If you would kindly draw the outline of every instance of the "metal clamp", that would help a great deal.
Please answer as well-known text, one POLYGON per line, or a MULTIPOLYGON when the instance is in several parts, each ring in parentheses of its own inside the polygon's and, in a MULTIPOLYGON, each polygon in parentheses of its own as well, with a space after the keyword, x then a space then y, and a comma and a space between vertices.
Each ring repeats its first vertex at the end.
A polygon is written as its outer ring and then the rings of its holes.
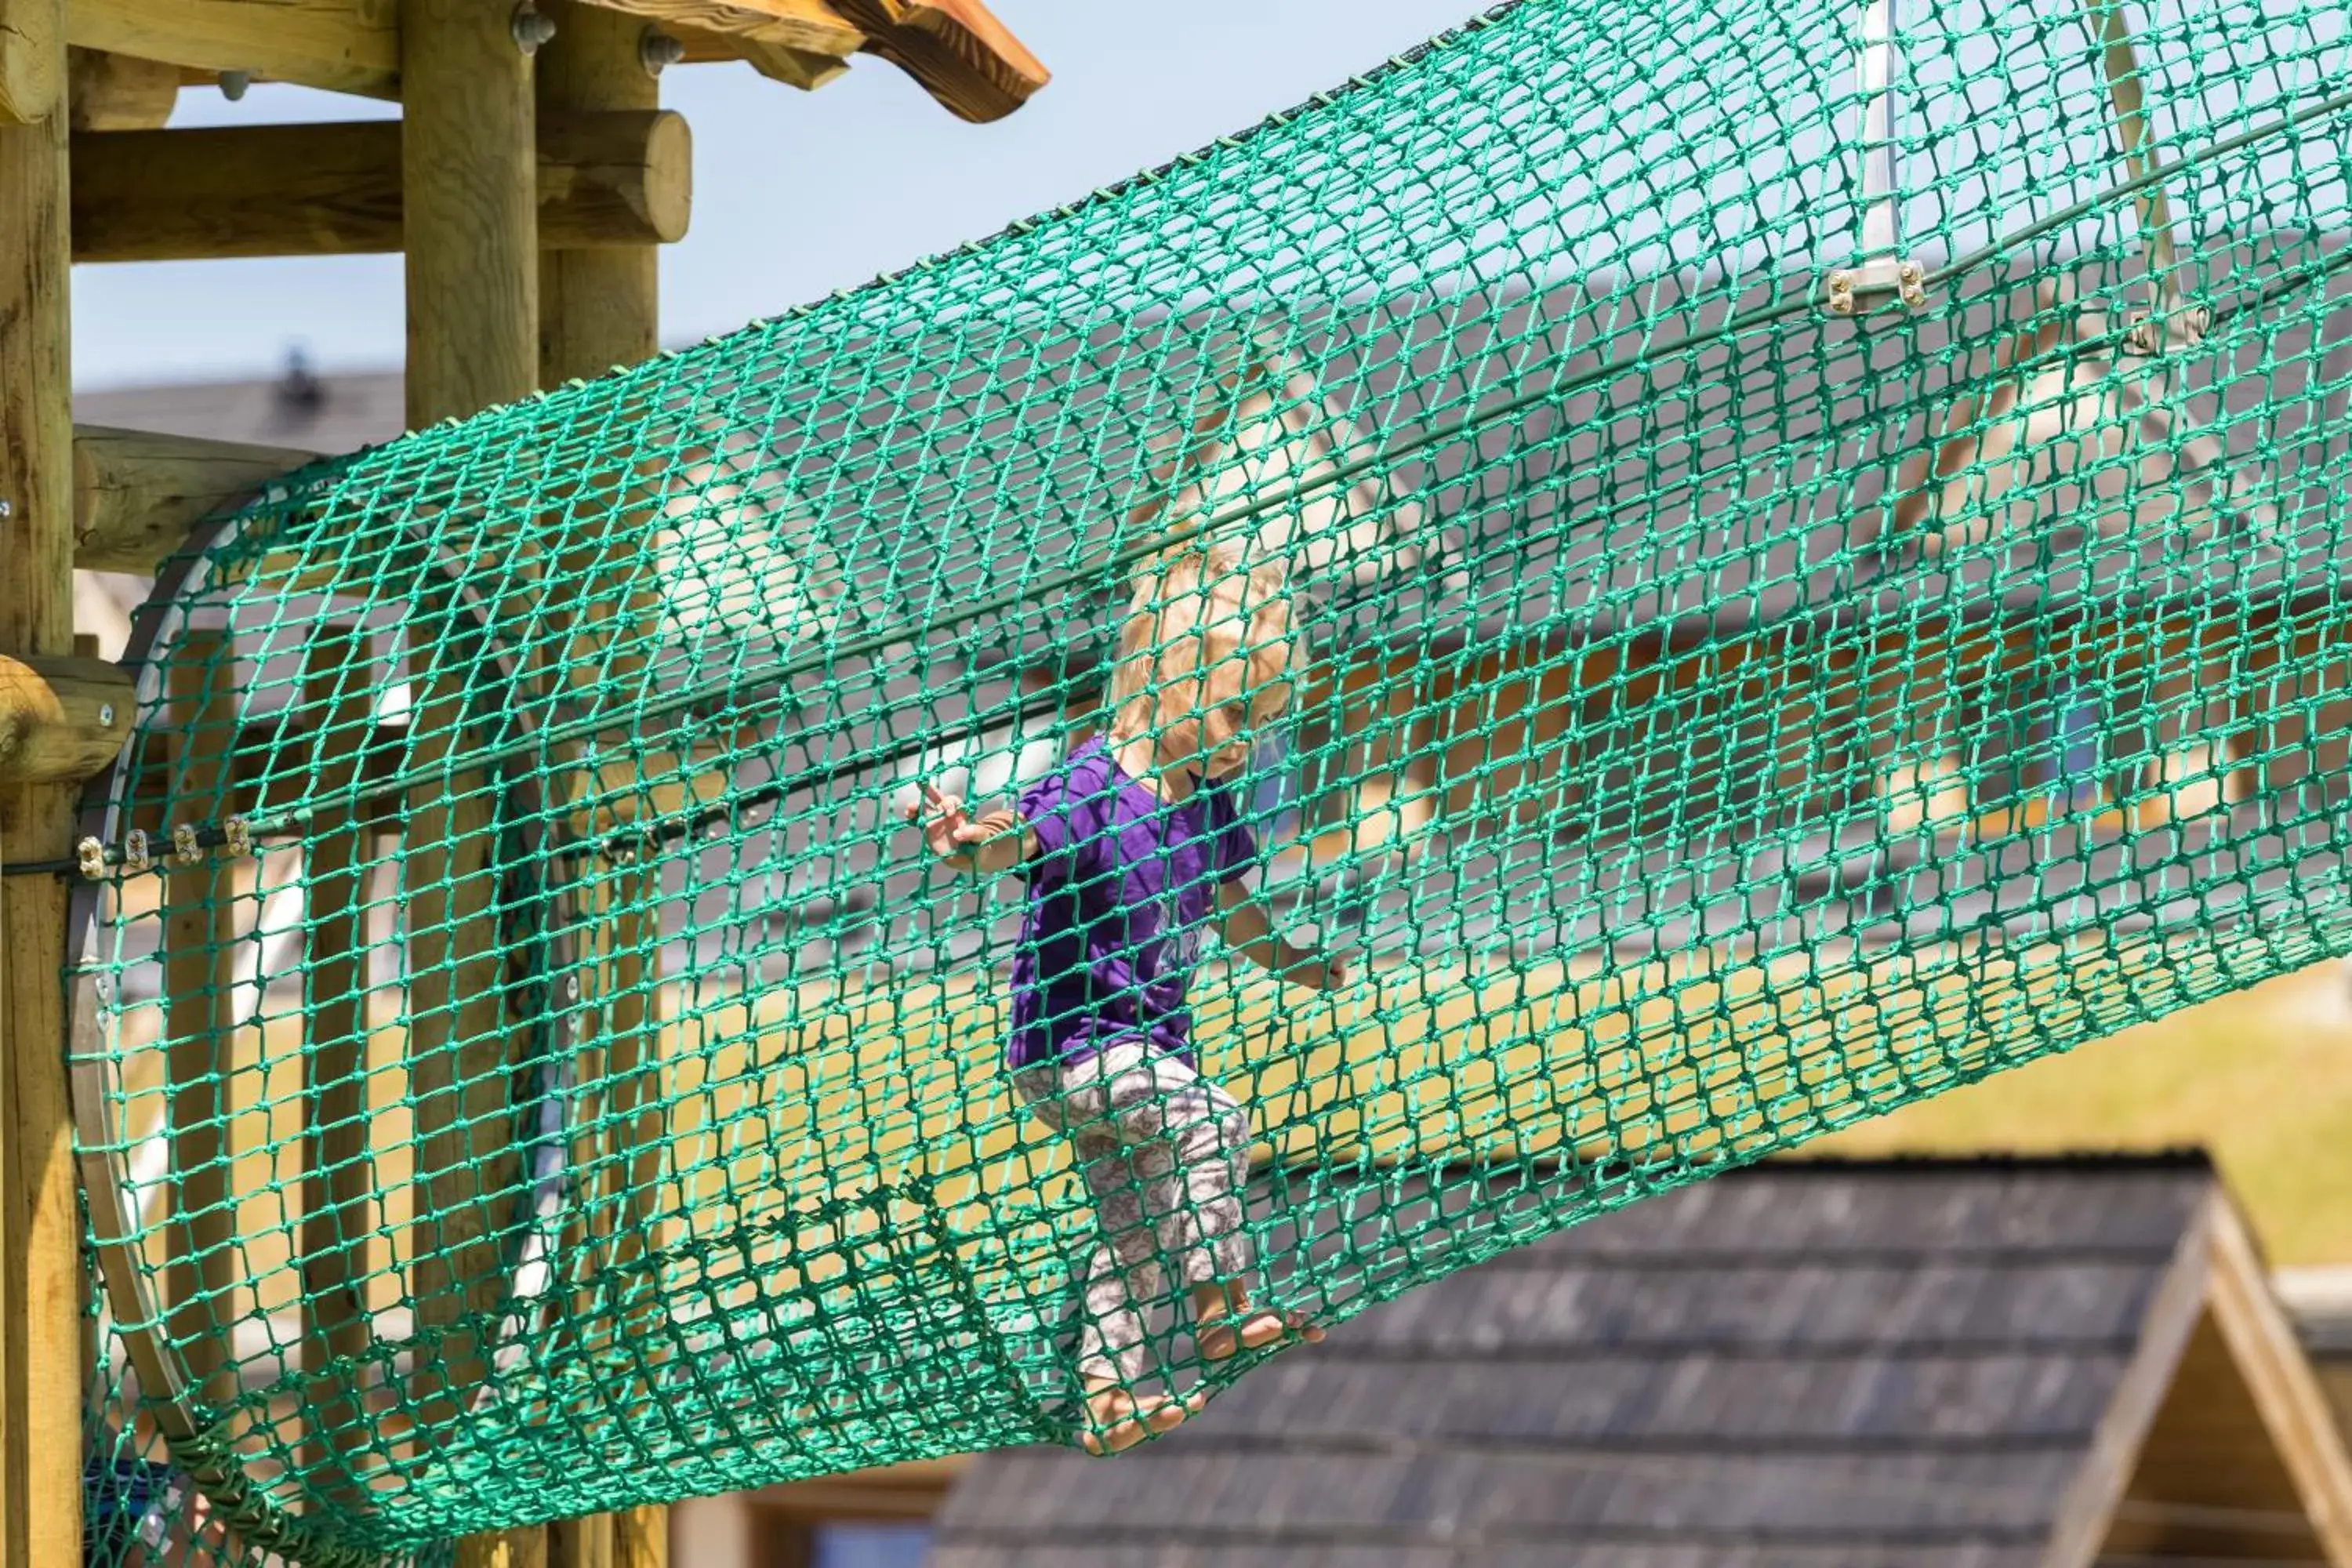
POLYGON ((2132 316, 2124 342, 2125 352, 2137 357, 2152 358, 2168 353, 2192 351, 2201 343, 2211 326, 2211 312, 2203 306, 2179 306, 2160 317, 2154 311, 2138 311, 2132 316))
POLYGON ((105 850, 102 842, 95 837, 84 837, 78 841, 76 847, 77 870, 84 879, 94 881, 103 879, 106 861, 105 850))
POLYGON ((1917 260, 1879 258, 1854 267, 1831 270, 1825 279, 1825 304, 1833 314, 1851 316, 1881 299, 1893 296, 1913 310, 1926 305, 1925 269, 1917 260))
POLYGON ((200 862, 204 857, 195 825, 183 822, 172 827, 173 858, 179 864, 192 866, 200 862))
POLYGON ((125 834, 123 852, 123 866, 126 870, 136 873, 143 873, 152 868, 149 836, 144 830, 133 828, 125 834))

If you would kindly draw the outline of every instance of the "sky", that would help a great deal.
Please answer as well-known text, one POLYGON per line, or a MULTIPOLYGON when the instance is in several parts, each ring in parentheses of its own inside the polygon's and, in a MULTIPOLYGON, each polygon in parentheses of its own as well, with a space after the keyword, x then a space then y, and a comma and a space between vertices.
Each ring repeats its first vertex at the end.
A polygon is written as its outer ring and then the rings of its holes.
MULTIPOLYGON (((1481 0, 1194 0, 1153 8, 1104 0, 991 0, 992 7, 1054 71, 1053 83, 1008 120, 976 127, 952 118, 896 68, 867 58, 813 95, 761 79, 741 65, 679 66, 664 77, 664 103, 686 114, 695 137, 694 210, 688 237, 664 250, 662 303, 665 342, 688 343, 880 274, 1064 203, 1295 104, 1482 10, 1481 0)), ((93 265, 74 269, 74 380, 80 390, 273 374, 297 349, 322 372, 395 368, 404 342, 399 257, 93 265)), ((265 83, 234 104, 208 87, 182 92, 173 126, 383 117, 393 106, 265 83)))

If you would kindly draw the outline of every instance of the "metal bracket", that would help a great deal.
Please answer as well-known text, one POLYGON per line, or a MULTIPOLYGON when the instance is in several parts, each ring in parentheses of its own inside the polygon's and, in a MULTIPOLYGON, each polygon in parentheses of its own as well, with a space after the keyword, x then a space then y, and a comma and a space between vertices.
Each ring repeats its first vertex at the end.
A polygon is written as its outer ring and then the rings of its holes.
POLYGON ((1860 152, 1862 195, 1862 249, 1866 259, 1826 274, 1824 303, 1832 314, 1852 316, 1891 296, 1914 310, 1926 302, 1924 267, 1901 255, 1900 199, 1893 94, 1900 59, 1897 42, 1896 0, 1867 0, 1856 62, 1856 80, 1864 102, 1860 152))
POLYGON ((1883 256, 1850 268, 1831 270, 1824 280, 1826 307, 1834 314, 1851 316, 1887 297, 1898 298, 1905 306, 1916 309, 1926 304, 1925 270, 1918 261, 1883 256))

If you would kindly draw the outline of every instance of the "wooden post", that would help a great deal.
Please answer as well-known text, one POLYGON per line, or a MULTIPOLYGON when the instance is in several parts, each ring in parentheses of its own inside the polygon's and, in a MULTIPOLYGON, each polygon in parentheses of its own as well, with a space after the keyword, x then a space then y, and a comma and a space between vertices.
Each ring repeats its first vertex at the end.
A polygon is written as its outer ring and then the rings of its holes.
MULTIPOLYGON (((584 937, 597 962, 585 966, 605 1050, 580 1066, 587 1103, 598 1110, 621 1110, 614 1135, 624 1142, 644 1138, 621 1162, 597 1160, 590 1169, 619 1173, 634 1201, 593 1204, 593 1211, 626 1237, 650 1207, 639 1184, 659 1179, 660 1128, 637 1125, 660 1091, 658 972, 648 974, 645 956, 657 938, 650 916, 650 889, 642 872, 619 872, 600 885, 605 914, 584 937)), ((645 360, 657 352, 657 249, 645 246, 542 253, 538 373, 548 387, 645 360)), ((556 37, 538 60, 540 112, 548 117, 587 111, 656 110, 658 81, 641 63, 645 20, 594 7, 551 1, 556 37)), ((569 1522, 551 1535, 551 1568, 666 1568, 668 1560, 667 1509, 644 1508, 569 1522)), ((564 569, 587 574, 591 586, 583 631, 592 646, 605 637, 604 617, 622 616, 644 591, 625 507, 609 533, 565 554, 564 569)), ((638 660, 625 660, 609 675, 623 679, 638 660)), ((593 1200, 624 1196, 598 1190, 593 1200)))
POLYGON ((530 62, 513 37, 509 8, 467 0, 401 0, 404 112, 402 149, 407 321, 406 404, 411 426, 421 426, 525 395, 536 385, 538 250, 535 184, 536 145, 530 62))
MULTIPOLYGON (((231 1331, 236 1317, 232 1300, 238 1274, 236 1198, 232 1186, 235 1067, 235 879, 233 865, 214 851, 200 851, 194 863, 168 860, 163 904, 166 1012, 170 1194, 165 1291, 168 1329, 185 1366, 193 1396, 205 1406, 226 1407, 238 1393, 231 1331)), ((225 800, 236 717, 233 645, 218 633, 193 633, 178 644, 168 677, 175 725, 190 740, 175 762, 175 796, 188 803, 225 800)), ((194 803, 190 821, 210 814, 194 803)))
MULTIPOLYGON (((369 833, 361 823, 346 820, 310 838, 306 873, 305 1052, 302 1250, 301 1366, 313 1390, 329 1387, 329 1367, 340 1358, 363 1359, 371 1344, 368 1302, 371 1173, 368 1168, 366 893, 369 833)), ((327 733, 319 794, 333 797, 356 778, 362 737, 373 723, 373 639, 330 624, 314 634, 307 660, 305 701, 327 733)), ((370 1451, 372 1432, 359 1367, 342 1373, 341 1396, 320 1402, 323 1431, 312 1435, 311 1464, 337 1458, 352 1466, 370 1451)), ((356 1475, 326 1489, 349 1505, 362 1502, 363 1490, 356 1475)))
MULTIPOLYGON (((57 877, 17 876, 0 886, 0 1563, 17 1568, 80 1562, 84 1280, 65 1067, 63 969, 68 885, 57 877)), ((66 42, 62 0, 0 0, 0 651, 23 658, 73 652, 68 122, 62 100, 66 42)), ((18 862, 64 858, 71 853, 75 786, 62 783, 0 787, 0 858, 18 862)))
MULTIPOLYGON (((415 426, 527 395, 536 384, 539 250, 536 226, 535 122, 530 61, 514 37, 511 7, 472 0, 401 0, 399 7, 407 334, 406 414, 415 426)), ((498 990, 487 780, 478 772, 450 769, 412 796, 406 850, 411 960, 409 1062, 419 1153, 413 1288, 421 1328, 445 1327, 473 1312, 493 1320, 505 1287, 483 1197, 510 1199, 517 1162, 495 1142, 504 1127, 510 1054, 498 990)), ((464 671, 424 624, 414 626, 418 755, 459 744, 464 671)), ((459 1568, 529 1568, 544 1562, 544 1531, 530 1529, 474 1536, 457 1543, 459 1568)), ((484 1375, 484 1348, 456 1333, 445 1341, 438 1376, 460 1395, 484 1375)), ((421 1425, 428 1443, 436 1416, 450 1414, 450 1395, 428 1391, 421 1425)))

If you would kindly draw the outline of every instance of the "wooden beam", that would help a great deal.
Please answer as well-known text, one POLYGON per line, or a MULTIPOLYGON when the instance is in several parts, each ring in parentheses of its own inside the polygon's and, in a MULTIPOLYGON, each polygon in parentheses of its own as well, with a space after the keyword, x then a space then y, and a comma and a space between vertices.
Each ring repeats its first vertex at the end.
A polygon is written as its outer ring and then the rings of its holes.
POLYGON ((848 61, 843 58, 735 37, 705 29, 679 26, 667 28, 685 47, 685 63, 706 63, 740 60, 761 75, 804 90, 814 90, 848 70, 848 61))
MULTIPOLYGON (((403 247, 402 126, 388 121, 249 126, 88 134, 75 138, 74 259, 80 263, 398 252, 403 247)), ((538 134, 539 244, 549 248, 638 247, 676 241, 687 231, 691 198, 691 135, 681 115, 650 110, 572 114, 547 121, 538 134)))
POLYGON ((167 64, 110 52, 75 47, 68 50, 68 99, 70 129, 77 132, 159 130, 170 120, 181 85, 179 68, 167 64))
POLYGON ((205 519, 248 502, 270 480, 316 459, 318 455, 296 449, 250 446, 100 426, 75 426, 72 438, 74 565, 79 569, 152 574, 205 519))
MULTIPOLYGON (((847 56, 862 50, 888 60, 913 76, 939 101, 967 121, 990 121, 1013 111, 1051 79, 1042 63, 978 0, 598 0, 604 6, 674 30, 689 47, 688 59, 744 58, 774 79, 810 88, 834 77, 847 56)), ((402 97, 397 0, 70 0, 66 27, 70 43, 178 67, 183 82, 210 80, 223 71, 384 99, 402 97)))
POLYGON ((67 0, 66 36, 71 44, 206 72, 243 71, 256 79, 276 80, 383 99, 399 97, 400 45, 397 0, 67 0))
POLYGON ((719 35, 733 39, 770 44, 815 54, 840 57, 857 51, 867 41, 865 30, 828 0, 593 0, 600 6, 670 27, 719 35))
POLYGON ((973 122, 990 122, 1012 113, 1051 79, 1045 67, 978 0, 839 0, 841 10, 868 34, 866 49, 912 75, 939 103, 959 117, 973 122))
POLYGON ((849 53, 866 52, 887 60, 913 77, 935 100, 966 121, 992 121, 1016 110, 1051 79, 1045 67, 978 0, 834 0, 827 5, 803 0, 595 0, 659 23, 686 44, 688 62, 741 58, 772 78, 810 89, 837 75, 849 53), (781 14, 788 9, 799 14, 788 21, 781 14))
MULTIPOLYGON (((22 876, 0 882, 0 1561, 25 1565, 80 1561, 84 1306, 87 1293, 65 1066, 67 884, 58 877, 22 876)), ((71 654, 73 647, 72 520, 68 127, 60 108, 66 41, 61 0, 0 0, 0 65, 13 112, 47 106, 46 117, 29 124, 0 123, 0 651, 23 658, 71 654)), ((71 853, 76 791, 65 784, 0 787, 0 859, 16 862, 64 858, 71 853)))
POLYGON ((2227 1194, 2216 1194, 2207 1306, 2302 1501, 2314 1533, 2332 1563, 2352 1563, 2352 1466, 2326 1395, 2270 1287, 2250 1236, 2227 1194))
POLYGON ((81 783, 112 764, 128 741, 136 707, 136 687, 130 672, 109 661, 71 657, 33 656, 23 659, 0 653, 0 784, 81 783))
MULTIPOLYGON (((540 264, 539 378, 545 387, 641 362, 658 352, 657 248, 648 245, 599 249, 542 249, 540 264)), ((643 19, 622 13, 549 0, 557 33, 536 61, 537 106, 542 125, 588 112, 650 114, 658 110, 659 81, 642 63, 643 19)), ((647 913, 653 899, 640 896, 583 931, 583 965, 602 1041, 590 1043, 574 1068, 594 1119, 614 1067, 642 1058, 659 1069, 658 1030, 647 995, 641 952, 659 941, 647 913)), ((651 1506, 566 1521, 548 1531, 549 1568, 667 1568, 667 1510, 651 1506)), ((640 561, 628 523, 636 509, 624 508, 605 538, 589 539, 560 563, 568 574, 587 566, 589 585, 616 575, 594 569, 609 555, 640 561)), ((574 628, 593 648, 605 640, 604 616, 625 612, 633 601, 626 588, 645 574, 641 566, 616 580, 625 587, 615 604, 594 593, 568 595, 559 603, 583 611, 574 628)), ((583 661, 610 677, 626 677, 627 668, 607 669, 604 659, 582 659, 583 645, 564 639, 572 667, 549 672, 551 681, 571 681, 583 661)), ((627 1211, 641 1219, 642 1201, 627 1211)), ((609 900, 592 894, 590 908, 609 900)), ((645 894, 641 872, 634 891, 645 894)))

